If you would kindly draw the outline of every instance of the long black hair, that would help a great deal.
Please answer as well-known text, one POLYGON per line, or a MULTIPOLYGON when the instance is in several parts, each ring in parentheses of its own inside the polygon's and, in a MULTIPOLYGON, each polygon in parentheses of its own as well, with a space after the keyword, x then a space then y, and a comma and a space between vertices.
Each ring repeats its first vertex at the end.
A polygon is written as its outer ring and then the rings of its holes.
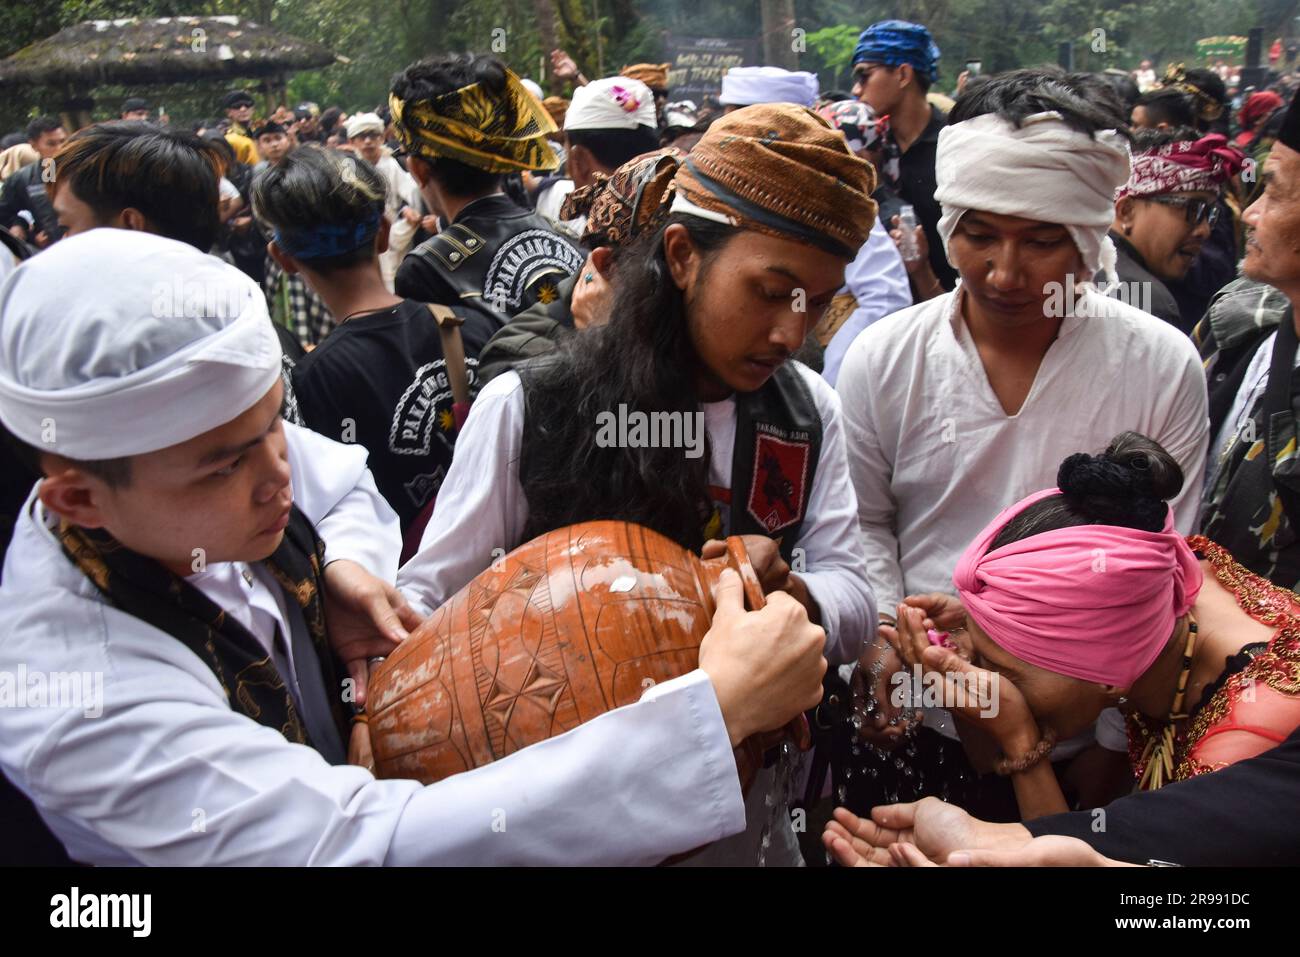
POLYGON ((710 267, 712 258, 740 230, 689 215, 673 215, 660 227, 618 251, 616 292, 608 324, 568 338, 545 360, 524 365, 519 371, 525 383, 525 429, 518 474, 531 512, 525 538, 576 522, 615 518, 645 525, 695 551, 703 544, 703 529, 711 506, 708 488, 709 453, 689 459, 682 448, 602 447, 598 442, 600 413, 617 414, 621 404, 630 412, 695 414, 699 411, 698 358, 690 338, 683 295, 674 282, 665 259, 663 234, 673 223, 683 225, 703 259, 701 280, 710 267))

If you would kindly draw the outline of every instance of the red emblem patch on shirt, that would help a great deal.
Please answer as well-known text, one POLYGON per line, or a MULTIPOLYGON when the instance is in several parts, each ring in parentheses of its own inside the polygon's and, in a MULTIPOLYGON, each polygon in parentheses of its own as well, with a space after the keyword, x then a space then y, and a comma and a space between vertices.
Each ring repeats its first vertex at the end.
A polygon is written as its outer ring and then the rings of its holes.
POLYGON ((807 479, 811 442, 785 440, 769 434, 759 434, 756 438, 754 468, 747 508, 749 513, 770 534, 795 523, 803 517, 805 484, 807 479))

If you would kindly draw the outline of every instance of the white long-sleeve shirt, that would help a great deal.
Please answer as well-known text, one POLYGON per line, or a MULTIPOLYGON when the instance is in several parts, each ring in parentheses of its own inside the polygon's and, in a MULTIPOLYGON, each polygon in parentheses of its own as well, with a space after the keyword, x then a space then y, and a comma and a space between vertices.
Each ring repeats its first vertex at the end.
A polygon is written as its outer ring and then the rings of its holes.
MULTIPOLYGON (((518 375, 512 371, 496 378, 479 394, 458 442, 455 456, 422 539, 420 550, 398 572, 398 587, 426 614, 441 605, 496 559, 522 544, 529 509, 518 475, 524 420, 524 394, 518 375)), ((824 428, 821 452, 797 546, 803 549, 804 568, 798 573, 821 610, 821 622, 827 634, 826 657, 832 665, 856 659, 864 635, 876 620, 875 603, 862 572, 864 557, 855 522, 857 507, 847 473, 839 400, 828 385, 804 366, 796 365, 813 395, 824 428)), ((711 450, 710 483, 721 488, 730 488, 737 416, 734 396, 719 402, 701 404, 711 450)))
MULTIPOLYGON (((33 494, 19 518, 0 589, 0 693, 21 677, 87 674, 89 692, 21 707, 0 698, 0 769, 31 799, 74 859, 98 865, 507 864, 648 864, 743 830, 744 806, 728 735, 710 681, 700 670, 651 688, 639 701, 486 766, 425 787, 411 780, 377 780, 363 768, 330 765, 317 753, 232 710, 213 672, 177 639, 112 607, 62 552, 49 517, 33 494)), ((396 518, 374 488, 361 450, 285 424, 295 501, 326 541, 326 562, 347 557, 390 580, 400 545, 396 518)), ((211 595, 223 586, 200 583, 211 595)))
POLYGON ((1060 461, 1075 452, 1099 453, 1119 431, 1134 430, 1159 442, 1181 464, 1187 481, 1173 504, 1177 527, 1187 534, 1195 529, 1208 440, 1207 390, 1199 358, 1189 339, 1170 325, 1117 300, 1088 291, 1092 318, 1068 317, 1044 357, 1019 413, 1009 417, 998 402, 958 308, 959 289, 874 323, 849 348, 839 378, 849 460, 867 552, 868 578, 882 610, 889 614, 907 594, 952 590, 952 574, 961 552, 999 511, 1034 491, 1054 485, 1060 461))
POLYGON ((884 317, 911 306, 913 301, 905 265, 892 239, 877 217, 866 241, 846 270, 844 291, 852 295, 857 303, 855 310, 837 331, 825 348, 822 376, 834 387, 846 353, 859 334, 870 325, 884 317))

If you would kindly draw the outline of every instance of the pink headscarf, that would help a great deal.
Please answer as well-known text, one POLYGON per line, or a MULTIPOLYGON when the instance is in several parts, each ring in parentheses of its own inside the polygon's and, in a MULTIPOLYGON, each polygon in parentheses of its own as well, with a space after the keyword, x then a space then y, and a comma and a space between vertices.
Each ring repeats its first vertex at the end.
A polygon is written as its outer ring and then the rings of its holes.
POLYGON ((1109 525, 1075 526, 1037 534, 989 552, 989 544, 1014 517, 1038 501, 1061 492, 1054 488, 1034 493, 1000 513, 965 550, 954 573, 954 584, 967 612, 1000 647, 1019 658, 1050 671, 1092 682, 1128 687, 1153 663, 1172 635, 1175 621, 1191 608, 1203 582, 1199 563, 1183 537, 1174 530, 1170 512, 1160 533, 1109 525))
POLYGON ((1176 141, 1148 150, 1133 153, 1130 180, 1116 190, 1115 201, 1132 195, 1140 196, 1176 192, 1199 191, 1217 192, 1220 186, 1242 168, 1245 156, 1220 134, 1210 134, 1193 141, 1176 141))

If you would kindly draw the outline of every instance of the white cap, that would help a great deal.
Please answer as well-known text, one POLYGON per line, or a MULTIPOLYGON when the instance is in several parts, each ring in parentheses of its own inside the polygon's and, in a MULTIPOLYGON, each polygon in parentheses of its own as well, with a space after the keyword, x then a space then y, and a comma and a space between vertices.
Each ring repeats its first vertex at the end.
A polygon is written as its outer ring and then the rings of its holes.
POLYGON ((657 119, 653 92, 643 82, 625 77, 615 76, 597 80, 575 89, 571 103, 565 116, 564 130, 614 129, 631 130, 641 125, 656 129, 657 119))
POLYGON ((729 69, 723 77, 719 102, 724 105, 743 106, 768 103, 790 103, 810 107, 814 105, 819 94, 819 83, 816 75, 805 71, 792 72, 781 68, 764 66, 760 67, 736 67, 729 69))
POLYGON ((545 95, 543 90, 539 84, 530 78, 521 78, 520 83, 526 89, 539 101, 543 100, 545 95))
POLYGON ((239 270, 184 243, 143 232, 100 228, 64 239, 19 267, 0 288, 0 420, 21 440, 40 449, 83 460, 102 460, 146 453, 179 444, 231 421, 261 400, 281 374, 281 349, 260 287, 239 270))
POLYGON ((346 134, 350 140, 365 132, 377 132, 383 135, 386 125, 382 118, 374 112, 356 114, 348 119, 345 124, 346 134))

